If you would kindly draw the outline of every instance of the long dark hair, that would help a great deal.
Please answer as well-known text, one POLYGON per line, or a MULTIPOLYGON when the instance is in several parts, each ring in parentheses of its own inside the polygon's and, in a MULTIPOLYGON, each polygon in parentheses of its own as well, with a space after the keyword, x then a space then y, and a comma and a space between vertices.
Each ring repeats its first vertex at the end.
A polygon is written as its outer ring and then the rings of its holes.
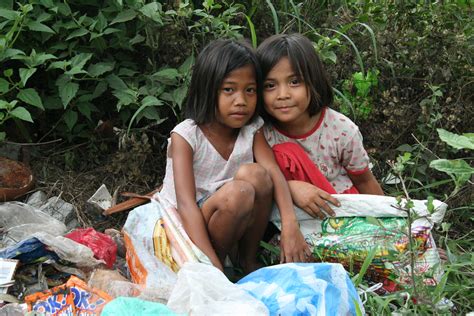
POLYGON ((261 43, 257 50, 257 54, 261 67, 263 77, 264 79, 274 66, 284 57, 288 58, 295 74, 303 80, 310 92, 311 100, 308 109, 309 115, 312 116, 320 112, 324 106, 330 106, 333 102, 334 97, 329 77, 326 72, 324 67, 310 40, 306 37, 297 33, 292 34, 282 34, 274 35, 268 38, 261 43))
POLYGON ((223 81, 228 74, 234 70, 250 64, 254 66, 257 80, 258 91, 260 91, 262 81, 262 77, 259 63, 254 50, 248 43, 242 41, 224 40, 215 40, 207 45, 198 56, 194 67, 190 86, 188 92, 185 113, 186 118, 191 118, 198 124, 206 124, 214 121, 216 117, 216 109, 218 105, 218 93, 223 81))

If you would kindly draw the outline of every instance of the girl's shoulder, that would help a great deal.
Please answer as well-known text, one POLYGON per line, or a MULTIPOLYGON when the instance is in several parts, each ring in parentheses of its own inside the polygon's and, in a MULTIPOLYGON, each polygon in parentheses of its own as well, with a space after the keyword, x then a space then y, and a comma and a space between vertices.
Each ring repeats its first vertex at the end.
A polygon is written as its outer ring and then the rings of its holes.
POLYGON ((343 114, 335 110, 328 107, 325 114, 324 120, 326 123, 330 123, 335 125, 344 126, 353 129, 358 129, 358 127, 350 118, 343 114))
POLYGON ((172 132, 178 132, 184 130, 189 130, 196 129, 197 127, 197 125, 195 121, 191 119, 185 119, 185 120, 176 125, 173 129, 172 132))

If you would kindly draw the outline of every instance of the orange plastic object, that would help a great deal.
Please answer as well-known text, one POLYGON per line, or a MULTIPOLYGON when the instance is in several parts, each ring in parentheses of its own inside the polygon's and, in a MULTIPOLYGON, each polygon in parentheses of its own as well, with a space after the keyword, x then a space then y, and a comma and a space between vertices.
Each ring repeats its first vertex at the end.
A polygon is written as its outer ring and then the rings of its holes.
POLYGON ((31 171, 27 166, 20 162, 9 159, 4 157, 0 157, 0 202, 3 202, 17 199, 18 198, 28 192, 33 186, 34 182, 34 178, 31 171))
POLYGON ((29 295, 24 299, 28 307, 28 311, 32 311, 37 312, 42 315, 60 316, 73 315, 78 315, 99 316, 102 309, 113 298, 106 293, 97 289, 88 287, 86 283, 75 276, 71 276, 69 280, 64 284, 45 291, 36 293, 29 295))

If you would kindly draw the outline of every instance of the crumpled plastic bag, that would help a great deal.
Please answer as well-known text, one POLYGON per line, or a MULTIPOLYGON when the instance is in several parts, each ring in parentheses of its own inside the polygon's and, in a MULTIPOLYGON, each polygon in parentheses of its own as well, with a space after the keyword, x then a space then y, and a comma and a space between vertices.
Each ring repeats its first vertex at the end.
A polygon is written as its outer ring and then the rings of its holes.
POLYGON ((0 241, 0 248, 11 246, 29 237, 38 232, 45 232, 53 236, 60 236, 65 234, 67 230, 66 225, 47 214, 27 204, 19 202, 7 202, 5 203, 0 203, 0 226, 5 230, 0 241))
POLYGON ((75 241, 90 248, 94 252, 94 257, 100 260, 104 260, 108 268, 111 269, 116 259, 117 250, 117 246, 111 237, 105 234, 98 232, 92 228, 79 228, 65 235, 65 237, 75 241))
POLYGON ((236 283, 236 285, 264 303, 272 315, 363 315, 364 311, 362 303, 352 282, 342 265, 326 263, 288 263, 262 268, 248 275, 236 283))
POLYGON ((61 236, 54 236, 44 232, 38 232, 33 234, 30 238, 23 240, 17 244, 0 250, 0 257, 7 259, 17 258, 24 263, 38 262, 50 259, 57 260, 58 257, 63 260, 73 263, 78 267, 94 267, 105 262, 95 259, 91 249, 72 240, 61 236))
POLYGON ((184 264, 178 273, 178 279, 169 299, 167 306, 177 313, 185 313, 189 315, 233 315, 237 314, 242 315, 268 315, 268 310, 262 302, 256 299, 238 286, 230 282, 227 278, 221 271, 214 267, 206 264, 189 262, 184 264))

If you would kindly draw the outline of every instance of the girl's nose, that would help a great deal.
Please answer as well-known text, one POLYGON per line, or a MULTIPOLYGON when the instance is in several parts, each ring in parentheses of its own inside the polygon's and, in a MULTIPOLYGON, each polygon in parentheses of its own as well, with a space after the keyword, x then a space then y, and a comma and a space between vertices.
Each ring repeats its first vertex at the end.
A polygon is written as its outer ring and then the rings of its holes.
POLYGON ((244 93, 236 93, 235 98, 233 104, 239 106, 243 106, 247 105, 247 101, 245 96, 244 93))
POLYGON ((288 99, 290 97, 289 92, 289 90, 287 86, 285 85, 280 85, 278 89, 278 93, 277 98, 280 100, 288 99))

